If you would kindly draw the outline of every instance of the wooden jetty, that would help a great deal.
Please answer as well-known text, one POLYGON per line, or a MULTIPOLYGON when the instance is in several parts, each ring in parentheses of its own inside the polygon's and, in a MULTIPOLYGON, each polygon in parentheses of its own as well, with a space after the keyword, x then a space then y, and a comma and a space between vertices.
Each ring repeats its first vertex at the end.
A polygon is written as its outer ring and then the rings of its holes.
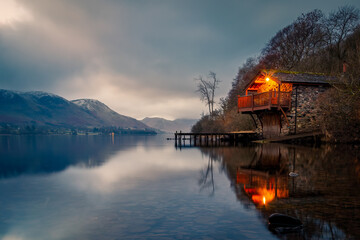
POLYGON ((235 145, 240 142, 251 141, 256 139, 257 133, 254 131, 240 131, 236 132, 218 133, 184 133, 180 132, 174 132, 175 138, 175 147, 198 146, 214 146, 231 145, 235 145))
POLYGON ((180 148, 184 147, 203 146, 207 146, 211 147, 218 146, 234 146, 240 143, 244 143, 251 142, 260 143, 283 142, 295 142, 300 141, 316 142, 316 143, 320 142, 323 135, 323 133, 319 131, 304 133, 297 134, 265 139, 259 139, 258 134, 254 131, 243 131, 223 133, 182 133, 181 131, 174 133, 175 137, 167 140, 175 140, 175 146, 180 148))
POLYGON ((257 140, 253 142, 259 143, 263 143, 282 142, 289 142, 304 141, 304 139, 307 139, 308 142, 320 142, 324 134, 320 131, 313 131, 315 132, 299 133, 299 134, 283 136, 265 139, 257 140))

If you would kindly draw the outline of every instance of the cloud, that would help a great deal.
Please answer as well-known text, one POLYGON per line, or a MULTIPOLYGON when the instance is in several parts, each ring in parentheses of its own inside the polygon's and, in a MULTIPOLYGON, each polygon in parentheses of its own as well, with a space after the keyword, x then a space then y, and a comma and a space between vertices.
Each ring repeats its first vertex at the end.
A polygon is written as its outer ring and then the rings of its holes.
MULTIPOLYGON (((120 113, 140 118, 151 115, 178 117, 198 117, 204 108, 201 102, 194 103, 198 97, 194 91, 196 86, 193 79, 200 74, 206 75, 210 70, 217 73, 222 82, 218 91, 218 96, 226 95, 236 74, 237 69, 247 57, 259 52, 266 42, 280 29, 291 22, 300 14, 315 6, 311 0, 299 3, 279 1, 269 3, 264 1, 232 1, 220 2, 211 0, 189 1, 176 1, 154 0, 150 1, 78 0, 49 1, 45 0, 3 0, 0 11, 9 13, 0 17, 0 88, 19 90, 40 90, 52 92, 70 98, 97 98, 120 113)), ((325 7, 336 9, 338 3, 332 1, 325 7)))
POLYGON ((0 11, 0 28, 6 26, 14 27, 17 24, 15 23, 31 21, 32 20, 32 16, 29 11, 28 11, 18 4, 13 0, 2 0, 0 11))
POLYGON ((172 89, 167 89, 160 86, 153 88, 151 82, 145 83, 137 81, 131 78, 112 71, 108 69, 104 69, 98 66, 95 66, 87 72, 74 77, 57 82, 56 88, 59 94, 64 92, 63 96, 68 99, 87 98, 98 99, 104 102, 112 109, 120 109, 120 113, 126 112, 130 116, 141 119, 145 116, 161 116, 170 119, 183 116, 193 116, 200 117, 199 109, 202 111, 206 110, 203 105, 199 100, 198 96, 194 95, 194 90, 183 92, 177 92, 176 88, 172 89), (79 95, 79 89, 83 90, 79 95))
POLYGON ((23 240, 26 239, 15 235, 7 235, 3 237, 2 240, 23 240))
POLYGON ((13 28, 1 29, 0 42, 4 51, 0 58, 0 73, 1 87, 6 88, 24 90, 33 90, 38 89, 53 92, 69 98, 98 98, 114 108, 121 113, 137 117, 142 117, 153 115, 171 116, 194 115, 193 111, 186 111, 186 106, 179 102, 190 102, 186 99, 178 100, 182 98, 195 98, 193 77, 196 67, 192 65, 193 70, 189 71, 180 61, 194 61, 191 44, 195 41, 200 42, 215 36, 209 29, 197 27, 187 29, 186 26, 175 28, 163 22, 164 17, 176 22, 182 16, 172 16, 173 12, 168 7, 157 4, 138 9, 136 5, 123 2, 119 4, 109 1, 106 6, 92 1, 88 4, 70 1, 54 2, 37 0, 30 3, 26 1, 20 2, 27 11, 34 13, 34 21, 18 24, 16 32, 13 28), (187 45, 188 50, 178 51, 180 41, 182 45, 187 45), (134 102, 139 103, 134 113, 134 102), (174 108, 175 104, 184 108, 174 108), (178 103, 169 105, 165 104, 169 102, 178 103), (164 104, 159 104, 160 98, 164 104))

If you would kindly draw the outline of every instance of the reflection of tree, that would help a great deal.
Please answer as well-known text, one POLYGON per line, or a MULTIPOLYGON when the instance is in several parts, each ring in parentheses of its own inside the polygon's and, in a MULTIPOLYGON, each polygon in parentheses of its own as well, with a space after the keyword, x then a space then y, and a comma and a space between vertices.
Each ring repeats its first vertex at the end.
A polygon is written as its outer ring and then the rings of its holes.
POLYGON ((213 174, 214 166, 214 161, 221 162, 222 156, 221 152, 217 151, 219 150, 215 148, 202 148, 201 151, 203 155, 208 157, 208 161, 207 166, 203 168, 200 172, 200 177, 198 183, 200 187, 200 191, 207 189, 210 191, 209 196, 213 196, 215 192, 214 173, 213 174))
POLYGON ((211 189, 209 195, 212 196, 214 195, 215 191, 214 179, 213 168, 213 157, 212 159, 209 155, 207 167, 204 168, 206 169, 202 169, 200 174, 201 174, 200 178, 198 182, 200 186, 200 191, 202 191, 205 189, 211 189))

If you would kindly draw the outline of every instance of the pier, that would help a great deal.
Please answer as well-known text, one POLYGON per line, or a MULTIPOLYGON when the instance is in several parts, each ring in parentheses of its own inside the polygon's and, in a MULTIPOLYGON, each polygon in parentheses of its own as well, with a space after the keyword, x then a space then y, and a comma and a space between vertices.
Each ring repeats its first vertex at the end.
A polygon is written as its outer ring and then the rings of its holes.
POLYGON ((184 133, 180 132, 174 132, 175 138, 175 147, 200 146, 218 146, 231 145, 235 145, 240 142, 245 142, 255 140, 257 135, 255 131, 243 131, 223 133, 184 133))

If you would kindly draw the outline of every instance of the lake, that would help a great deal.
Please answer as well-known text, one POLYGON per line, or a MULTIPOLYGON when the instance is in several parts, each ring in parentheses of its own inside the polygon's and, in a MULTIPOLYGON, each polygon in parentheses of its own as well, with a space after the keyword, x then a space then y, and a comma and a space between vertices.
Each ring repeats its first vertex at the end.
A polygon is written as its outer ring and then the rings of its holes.
POLYGON ((272 144, 225 147, 191 147, 175 148, 173 141, 166 141, 167 135, 151 136, 0 136, 0 240, 43 239, 49 240, 56 239, 360 239, 360 195, 359 191, 360 173, 360 149, 355 146, 327 146, 313 147, 272 144), (304 226, 301 230, 288 233, 270 232, 266 221, 272 213, 281 213, 300 219, 304 226), (296 173, 297 177, 289 177, 290 172, 296 173))

